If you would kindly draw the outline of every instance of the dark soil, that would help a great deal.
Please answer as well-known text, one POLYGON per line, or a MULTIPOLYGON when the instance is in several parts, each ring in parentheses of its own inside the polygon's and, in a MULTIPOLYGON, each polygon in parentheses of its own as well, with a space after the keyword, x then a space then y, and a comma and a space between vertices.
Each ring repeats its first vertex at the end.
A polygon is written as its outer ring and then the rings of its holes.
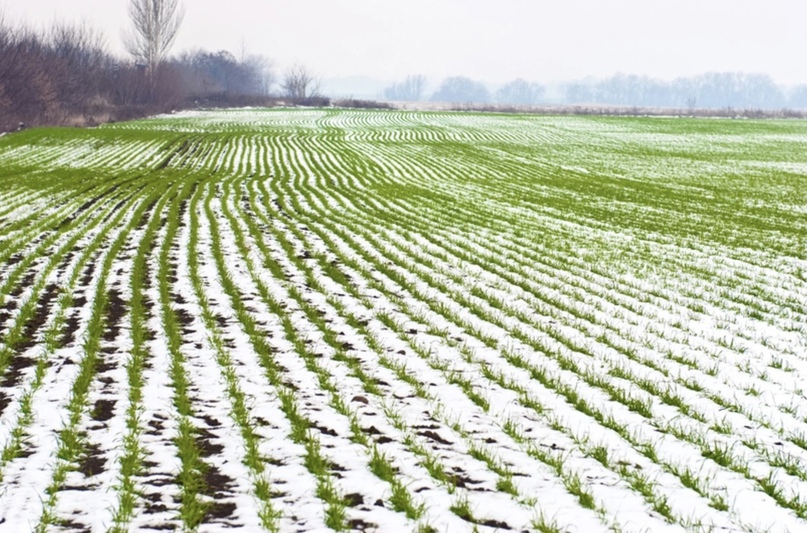
MULTIPOLYGON (((32 286, 36 278, 37 272, 35 271, 30 271, 22 280, 9 294, 13 299, 19 297, 26 288, 32 286)), ((6 307, 8 308, 8 304, 6 307)))
POLYGON ((197 432, 196 443, 202 457, 208 457, 219 454, 224 450, 223 446, 214 443, 215 436, 212 433, 205 429, 197 428, 196 431, 197 432))
POLYGON ((0 386, 7 388, 13 387, 17 385, 22 375, 22 370, 30 367, 35 364, 36 360, 32 358, 25 357, 21 355, 17 355, 11 359, 10 363, 7 368, 6 373, 0 386))
POLYGON ((353 519, 348 522, 349 529, 353 531, 365 531, 370 530, 375 531, 378 529, 378 525, 373 523, 367 522, 363 520, 359 519, 353 519))
POLYGON ((44 292, 40 297, 33 316, 25 325, 22 336, 24 340, 19 343, 15 346, 16 351, 20 353, 35 346, 36 344, 36 335, 46 322, 49 315, 51 306, 61 292, 59 286, 55 284, 51 284, 46 287, 44 292))
POLYGON ((19 253, 18 253, 9 257, 7 261, 6 262, 7 265, 11 266, 15 265, 19 263, 23 260, 23 255, 19 253))
POLYGON ((221 520, 232 517, 237 508, 236 503, 226 502, 216 502, 209 506, 205 515, 206 521, 208 518, 221 520))
POLYGON ((116 404, 116 400, 105 400, 101 399, 96 402, 92 411, 92 419, 96 421, 103 422, 110 420, 114 415, 114 408, 116 404))
POLYGON ((120 331, 120 322, 127 312, 127 308, 128 304, 121 298, 120 293, 117 289, 111 289, 108 293, 108 300, 106 312, 106 328, 103 339, 109 342, 115 341, 120 331))
POLYGON ((362 495, 357 493, 353 493, 345 496, 344 500, 349 507, 356 507, 360 505, 364 504, 364 499, 362 495))
POLYGON ((76 333, 80 326, 80 317, 77 313, 72 316, 67 318, 63 331, 63 334, 60 343, 62 347, 66 346, 75 341, 76 333))
POLYGON ((60 521, 60 525, 67 530, 77 533, 91 533, 91 528, 84 524, 77 522, 73 520, 64 520, 60 521))
POLYGON ((1 416, 5 409, 11 402, 11 400, 4 392, 0 392, 0 414, 1 416))
POLYGON ((79 462, 79 466, 78 470, 87 477, 91 477, 104 472, 105 470, 106 460, 97 445, 91 444, 87 444, 85 454, 79 462))
POLYGON ((434 431, 424 431, 417 434, 419 435, 428 438, 433 441, 446 445, 452 445, 453 443, 444 439, 434 431))

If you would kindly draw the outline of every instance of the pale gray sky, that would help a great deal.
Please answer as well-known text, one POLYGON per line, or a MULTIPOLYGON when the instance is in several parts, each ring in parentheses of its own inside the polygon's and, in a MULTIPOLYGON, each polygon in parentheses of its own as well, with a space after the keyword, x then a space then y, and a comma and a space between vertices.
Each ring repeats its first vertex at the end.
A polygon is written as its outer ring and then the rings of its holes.
MULTIPOLYGON (((426 74, 434 83, 448 75, 463 75, 495 83, 522 77, 541 83, 591 76, 602 77, 617 73, 644 74, 666 79, 713 70, 769 73, 777 82, 786 84, 807 83, 807 2, 798 0, 262 0, 185 0, 187 15, 174 51, 196 47, 237 52, 244 41, 249 51, 271 56, 279 67, 296 62, 304 63, 324 78, 361 75, 392 81, 413 73, 426 74)), ((113 50, 121 51, 120 34, 126 23, 127 0, 2 0, 0 7, 9 19, 44 24, 56 19, 87 20, 104 31, 113 50)))

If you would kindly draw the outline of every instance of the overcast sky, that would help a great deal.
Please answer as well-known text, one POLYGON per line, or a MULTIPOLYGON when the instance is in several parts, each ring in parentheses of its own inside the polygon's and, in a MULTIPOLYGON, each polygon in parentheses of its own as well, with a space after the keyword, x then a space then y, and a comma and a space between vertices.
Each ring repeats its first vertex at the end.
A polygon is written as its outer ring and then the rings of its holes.
MULTIPOLYGON (((666 79, 716 70, 769 73, 777 82, 785 84, 807 83, 807 2, 801 0, 223 0, 185 0, 186 16, 174 51, 192 48, 240 50, 244 42, 249 52, 267 55, 281 68, 296 61, 305 64, 324 78, 363 75, 384 80, 396 80, 413 73, 426 74, 434 83, 448 75, 462 75, 498 84, 519 77, 542 83, 580 78, 588 75, 602 77, 617 73, 644 74, 666 79)), ((43 25, 55 19, 86 20, 103 30, 112 49, 121 53, 120 35, 127 22, 127 0, 0 0, 7 19, 43 25)))

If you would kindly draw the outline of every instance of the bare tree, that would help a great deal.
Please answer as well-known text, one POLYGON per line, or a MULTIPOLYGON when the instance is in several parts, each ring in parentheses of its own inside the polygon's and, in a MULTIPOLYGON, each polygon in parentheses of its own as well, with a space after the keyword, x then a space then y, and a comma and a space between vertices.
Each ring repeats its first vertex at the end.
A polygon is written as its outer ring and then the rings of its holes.
POLYGON ((320 82, 304 65, 296 64, 285 72, 283 81, 281 87, 285 96, 297 100, 303 100, 319 96, 320 82))
POLYGON ((543 96, 545 91, 544 87, 538 84, 528 82, 520 78, 518 78, 500 88, 496 93, 496 101, 502 104, 515 105, 534 105, 540 102, 543 96))
POLYGON ((437 91, 431 96, 431 100, 439 102, 468 103, 486 103, 490 101, 490 94, 485 85, 480 82, 462 76, 448 77, 443 81, 437 91))
POLYGON ((48 32, 46 42, 49 46, 53 65, 52 77, 60 96, 60 103, 73 111, 79 111, 86 107, 93 98, 99 95, 103 81, 107 77, 110 60, 106 51, 104 37, 87 23, 73 24, 62 22, 55 22, 48 32))
POLYGON ((133 31, 124 33, 124 44, 127 50, 136 60, 145 65, 147 69, 153 96, 153 92, 156 85, 156 77, 157 69, 175 40, 184 17, 184 9, 179 5, 178 0, 130 0, 129 7, 129 14, 133 27, 133 31))
POLYGON ((385 98, 389 100, 412 101, 420 101, 423 97, 426 84, 426 77, 422 75, 410 75, 403 81, 395 84, 385 89, 384 94, 385 98))

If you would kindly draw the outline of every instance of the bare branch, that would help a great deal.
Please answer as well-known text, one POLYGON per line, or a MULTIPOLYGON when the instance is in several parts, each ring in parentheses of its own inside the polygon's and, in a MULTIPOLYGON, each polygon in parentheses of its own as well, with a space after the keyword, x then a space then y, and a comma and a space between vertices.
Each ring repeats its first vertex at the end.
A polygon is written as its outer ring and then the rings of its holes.
POLYGON ((296 64, 286 71, 281 87, 285 96, 294 99, 302 100, 319 96, 320 82, 304 65, 296 64))
POLYGON ((124 34, 123 38, 126 49, 136 60, 147 66, 152 73, 156 70, 175 41, 184 16, 184 8, 179 5, 178 0, 130 0, 128 11, 133 28, 124 34))

